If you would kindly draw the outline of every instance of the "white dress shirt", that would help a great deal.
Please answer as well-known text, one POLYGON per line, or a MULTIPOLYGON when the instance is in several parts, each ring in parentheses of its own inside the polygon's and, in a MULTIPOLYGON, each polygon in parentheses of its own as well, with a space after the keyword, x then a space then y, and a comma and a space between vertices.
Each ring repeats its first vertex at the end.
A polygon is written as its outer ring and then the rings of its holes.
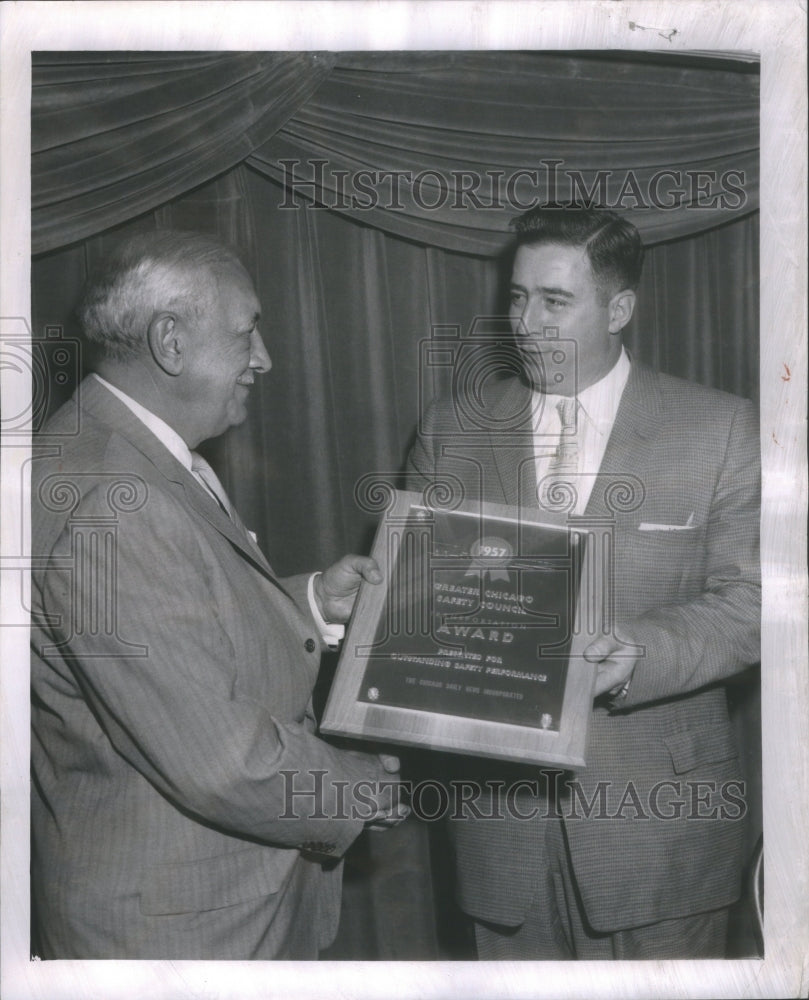
MULTIPOLYGON (((581 391, 577 396, 578 404, 576 419, 577 466, 574 483, 577 493, 577 500, 570 514, 582 515, 590 496, 596 475, 599 471, 625 386, 630 372, 630 361, 623 347, 619 359, 613 367, 601 380, 581 391)), ((560 438, 562 424, 556 405, 563 397, 557 395, 534 392, 534 451, 538 484, 547 475, 560 438)))
MULTIPOLYGON (((91 377, 95 378, 109 391, 118 398, 173 456, 178 462, 192 474, 206 492, 211 493, 211 489, 200 477, 193 468, 193 457, 190 450, 179 434, 164 421, 120 389, 110 383, 96 372, 91 377)), ((310 610, 324 642, 330 648, 335 648, 344 637, 344 626, 326 622, 323 618, 316 601, 314 590, 314 581, 317 574, 312 574, 309 580, 307 593, 310 610)), ((254 542, 256 536, 246 528, 254 542)))

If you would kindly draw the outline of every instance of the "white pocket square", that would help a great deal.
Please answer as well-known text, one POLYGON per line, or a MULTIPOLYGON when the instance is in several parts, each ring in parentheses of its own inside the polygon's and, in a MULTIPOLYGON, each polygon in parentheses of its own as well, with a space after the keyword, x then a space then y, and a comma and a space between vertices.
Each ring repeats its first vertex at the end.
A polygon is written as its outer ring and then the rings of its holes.
POLYGON ((666 532, 689 531, 693 530, 696 526, 694 523, 694 513, 692 512, 685 524, 678 525, 661 523, 643 522, 638 526, 638 530, 643 531, 666 532))

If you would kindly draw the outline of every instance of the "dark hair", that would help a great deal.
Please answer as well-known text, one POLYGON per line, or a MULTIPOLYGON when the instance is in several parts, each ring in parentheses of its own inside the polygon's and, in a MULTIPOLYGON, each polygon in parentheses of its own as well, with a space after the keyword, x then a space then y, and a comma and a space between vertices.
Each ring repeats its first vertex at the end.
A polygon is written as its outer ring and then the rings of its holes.
POLYGON ((636 290, 641 275, 644 251, 639 232, 634 225, 614 212, 597 208, 572 206, 563 208, 535 208, 512 220, 511 224, 515 231, 517 247, 551 243, 584 248, 598 286, 607 298, 625 289, 636 290))
POLYGON ((162 310, 173 310, 188 318, 199 319, 211 305, 217 293, 217 275, 221 270, 234 266, 244 266, 236 250, 205 234, 165 229, 136 234, 118 245, 89 279, 76 310, 91 355, 124 360, 135 357, 147 348, 146 334, 153 315, 162 310))

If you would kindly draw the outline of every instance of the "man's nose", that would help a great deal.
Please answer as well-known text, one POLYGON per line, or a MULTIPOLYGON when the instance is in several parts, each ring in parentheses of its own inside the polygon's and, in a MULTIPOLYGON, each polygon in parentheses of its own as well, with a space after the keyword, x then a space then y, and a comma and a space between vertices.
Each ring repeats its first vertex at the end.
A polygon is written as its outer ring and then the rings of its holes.
POLYGON ((534 329, 532 325, 536 312, 536 308, 532 302, 525 300, 521 312, 511 309, 511 325, 515 336, 527 336, 532 333, 534 329))
POLYGON ((516 324, 516 334, 522 336, 530 336, 537 339, 557 339, 559 335, 558 326, 552 321, 553 317, 548 315, 542 303, 529 302, 524 309, 516 324))
POLYGON ((268 372, 272 366, 271 359, 260 334, 257 329, 252 332, 251 339, 251 353, 249 367, 260 374, 268 372))
POLYGON ((530 335, 534 336, 541 335, 543 330, 545 317, 541 302, 529 301, 526 305, 524 310, 520 319, 520 332, 524 335, 530 335))

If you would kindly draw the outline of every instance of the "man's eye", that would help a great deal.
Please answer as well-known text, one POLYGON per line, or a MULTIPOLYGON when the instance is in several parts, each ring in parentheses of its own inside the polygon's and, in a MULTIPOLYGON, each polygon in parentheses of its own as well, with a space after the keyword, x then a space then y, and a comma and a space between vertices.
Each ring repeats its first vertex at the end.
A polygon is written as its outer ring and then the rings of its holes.
POLYGON ((522 293, 518 292, 510 292, 510 298, 511 304, 515 306, 522 305, 524 297, 522 293))
POLYGON ((546 304, 549 309, 558 309, 564 307, 566 304, 565 300, 559 298, 548 297, 546 300, 546 304))

